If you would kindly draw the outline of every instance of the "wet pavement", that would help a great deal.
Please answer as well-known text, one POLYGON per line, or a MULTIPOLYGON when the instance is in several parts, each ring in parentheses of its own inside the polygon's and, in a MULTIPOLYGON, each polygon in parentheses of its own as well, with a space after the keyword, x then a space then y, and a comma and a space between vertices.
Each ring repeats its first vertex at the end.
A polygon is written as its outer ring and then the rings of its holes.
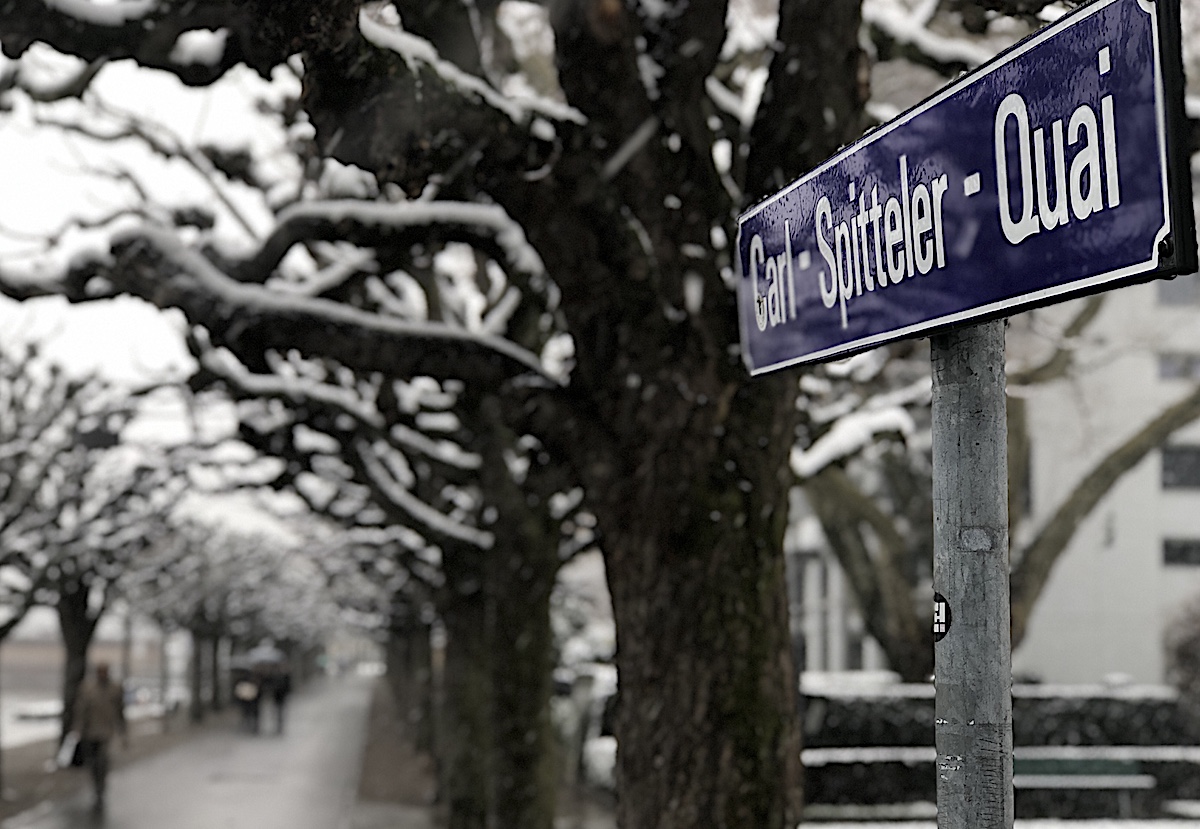
MULTIPOLYGON (((93 813, 90 784, 69 800, 46 803, 0 823, 0 829, 435 829, 431 808, 356 801, 373 680, 362 677, 317 680, 295 695, 288 707, 285 734, 275 735, 272 707, 264 706, 263 734, 252 735, 219 726, 159 754, 111 773, 106 808, 102 814, 93 813)), ((585 800, 573 804, 556 823, 557 829, 614 829, 611 810, 585 800)))
MULTIPOLYGON (((231 731, 212 731, 144 762, 113 772, 109 778, 108 804, 104 814, 93 814, 90 786, 74 798, 61 803, 44 805, 0 824, 0 829, 289 829, 365 829, 369 822, 355 817, 355 801, 372 679, 350 677, 317 681, 290 700, 285 734, 273 735, 273 713, 267 705, 263 722, 265 734, 253 735, 231 731)), ((425 829, 429 824, 424 814, 414 813, 409 820, 389 823, 391 829, 425 829)))

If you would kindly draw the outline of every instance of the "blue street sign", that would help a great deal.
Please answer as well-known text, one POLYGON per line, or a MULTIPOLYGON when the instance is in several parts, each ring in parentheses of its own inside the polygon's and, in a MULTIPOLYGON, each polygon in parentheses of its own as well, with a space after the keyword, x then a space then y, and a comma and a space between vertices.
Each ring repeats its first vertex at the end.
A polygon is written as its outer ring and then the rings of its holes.
POLYGON ((791 365, 832 360, 888 342, 1154 277, 1195 270, 1196 247, 1183 113, 1177 0, 1097 0, 1061 18, 920 105, 850 145, 812 172, 740 216, 737 247, 741 274, 738 302, 744 355, 752 374, 791 365))

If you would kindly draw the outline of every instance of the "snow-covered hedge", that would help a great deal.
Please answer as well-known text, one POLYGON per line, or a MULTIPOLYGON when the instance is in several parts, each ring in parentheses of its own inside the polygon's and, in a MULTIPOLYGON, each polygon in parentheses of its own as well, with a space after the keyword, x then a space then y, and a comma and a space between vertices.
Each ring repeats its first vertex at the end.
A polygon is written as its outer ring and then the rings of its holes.
MULTIPOLYGON (((1180 711, 1176 696, 1170 689, 1158 686, 1133 686, 1129 687, 1016 685, 1014 689, 1014 745, 1195 745, 1197 737, 1180 711)), ((932 686, 898 685, 880 691, 855 694, 820 692, 805 694, 805 748, 852 746, 925 746, 933 744, 934 703, 932 686)))
MULTIPOLYGON (((810 682, 805 685, 804 703, 806 799, 812 803, 845 804, 893 804, 936 800, 933 687, 929 685, 890 685, 857 689, 841 689, 810 682)), ((1014 741, 1018 756, 1041 757, 1044 753, 1071 755, 1073 751, 1097 758, 1137 762, 1139 773, 1155 776, 1155 790, 1137 794, 1131 802, 1138 814, 1152 814, 1163 800, 1200 798, 1200 749, 1173 690, 1159 686, 1055 686, 1019 685, 1014 687, 1014 741)), ((1118 802, 1115 792, 1018 791, 1018 815, 1079 818, 1117 814, 1118 802)))

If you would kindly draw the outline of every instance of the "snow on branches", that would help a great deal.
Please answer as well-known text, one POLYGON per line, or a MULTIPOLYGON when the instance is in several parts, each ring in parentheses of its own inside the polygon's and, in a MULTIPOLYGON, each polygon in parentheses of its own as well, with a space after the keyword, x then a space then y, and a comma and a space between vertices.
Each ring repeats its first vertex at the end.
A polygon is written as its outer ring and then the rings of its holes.
POLYGON ((402 58, 412 73, 416 74, 421 67, 426 67, 461 95, 477 98, 487 105, 503 113, 515 123, 529 125, 535 135, 546 140, 552 139, 555 134, 553 122, 568 121, 581 125, 586 123, 586 117, 576 109, 547 98, 527 96, 519 100, 501 93, 484 80, 468 73, 440 56, 433 44, 404 30, 398 21, 393 25, 387 25, 377 12, 365 6, 359 12, 358 25, 364 37, 378 48, 391 50, 402 58))

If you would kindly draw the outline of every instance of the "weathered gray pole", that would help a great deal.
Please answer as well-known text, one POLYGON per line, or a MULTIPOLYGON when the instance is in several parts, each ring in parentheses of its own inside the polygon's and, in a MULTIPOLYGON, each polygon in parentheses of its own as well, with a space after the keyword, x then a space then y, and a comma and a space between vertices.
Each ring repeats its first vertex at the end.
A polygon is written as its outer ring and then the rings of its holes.
POLYGON ((1009 829, 1013 826, 1011 660, 1009 581, 1004 321, 995 321, 932 337, 933 396, 932 401, 935 607, 934 611, 938 828, 943 829, 1009 829))

